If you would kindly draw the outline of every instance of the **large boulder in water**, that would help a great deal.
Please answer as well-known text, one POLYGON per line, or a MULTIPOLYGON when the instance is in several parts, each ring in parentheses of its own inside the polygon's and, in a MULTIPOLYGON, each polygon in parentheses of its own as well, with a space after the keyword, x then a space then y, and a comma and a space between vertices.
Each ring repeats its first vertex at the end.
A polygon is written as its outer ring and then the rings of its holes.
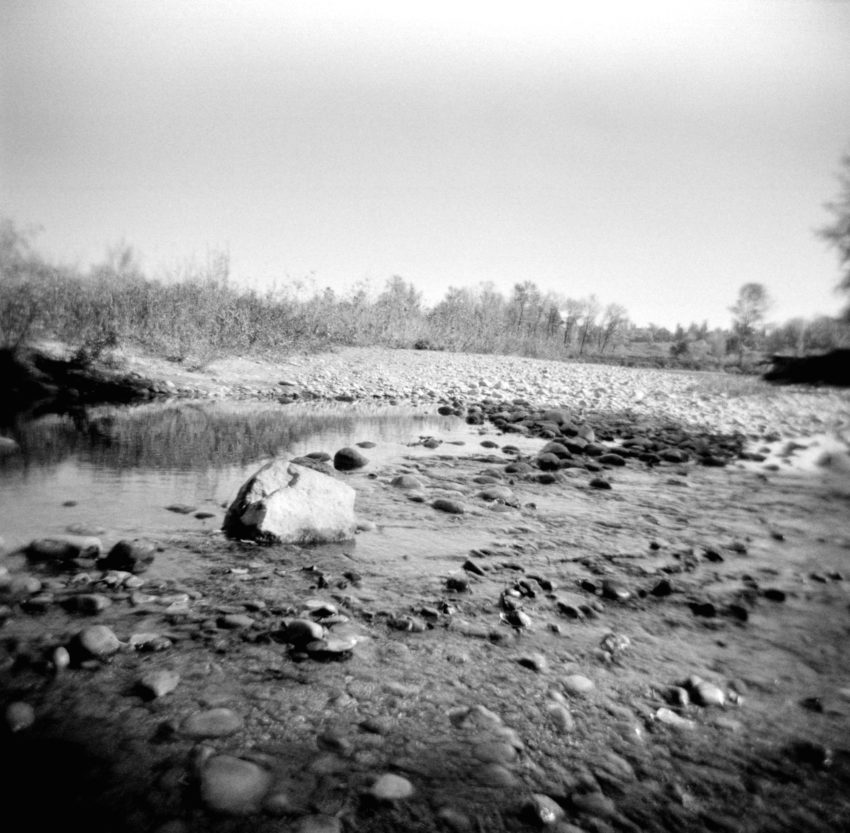
POLYGON ((222 529, 231 538, 250 539, 270 543, 324 543, 353 539, 357 521, 354 512, 355 490, 333 477, 287 459, 279 459, 262 466, 242 487, 226 514, 222 529))

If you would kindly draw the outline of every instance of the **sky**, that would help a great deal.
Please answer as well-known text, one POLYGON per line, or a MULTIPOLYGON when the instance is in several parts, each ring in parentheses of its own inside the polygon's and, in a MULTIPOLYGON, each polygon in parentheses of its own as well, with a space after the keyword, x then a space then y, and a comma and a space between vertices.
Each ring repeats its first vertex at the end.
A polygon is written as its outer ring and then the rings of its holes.
POLYGON ((837 196, 840 157, 850 149, 850 0, 619 0, 492 2, 334 2, 147 0, 5 0, 0 6, 0 214, 23 226, 39 226, 35 248, 54 261, 86 268, 122 241, 132 245, 148 275, 167 276, 226 251, 233 283, 261 290, 301 279, 344 293, 364 282, 378 290, 395 274, 415 284, 432 304, 449 288, 490 282, 507 295, 515 283, 531 280, 543 290, 623 304, 637 325, 700 322, 726 327, 741 284, 761 281, 773 299, 770 320, 838 313, 845 299, 833 291, 840 277, 837 256, 814 232, 830 220, 823 204, 837 196))

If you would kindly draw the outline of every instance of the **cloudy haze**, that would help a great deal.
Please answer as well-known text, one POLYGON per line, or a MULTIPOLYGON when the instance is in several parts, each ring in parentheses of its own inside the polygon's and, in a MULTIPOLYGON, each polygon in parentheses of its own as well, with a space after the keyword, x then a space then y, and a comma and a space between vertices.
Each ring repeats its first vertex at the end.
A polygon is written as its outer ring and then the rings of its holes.
POLYGON ((160 2, 6 0, 0 9, 0 211, 21 225, 40 224, 39 248, 53 258, 85 267, 122 238, 139 250, 145 270, 155 274, 214 251, 229 250, 234 281, 261 288, 312 275, 317 285, 344 291, 363 279, 379 288, 394 273, 412 281, 434 302, 450 287, 490 281, 505 292, 522 280, 575 297, 596 293, 602 301, 623 303, 637 323, 729 322, 729 308, 742 282, 763 282, 775 300, 772 319, 839 311, 837 259, 812 232, 829 219, 822 204, 836 195, 838 159, 850 146, 850 3, 839 0, 716 0, 712 2, 406 3, 160 2))

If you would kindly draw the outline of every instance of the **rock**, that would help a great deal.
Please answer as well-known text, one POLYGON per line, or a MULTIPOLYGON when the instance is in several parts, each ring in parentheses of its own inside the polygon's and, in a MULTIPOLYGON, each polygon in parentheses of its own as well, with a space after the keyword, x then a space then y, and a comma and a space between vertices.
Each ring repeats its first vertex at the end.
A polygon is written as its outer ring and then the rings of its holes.
POLYGON ((177 672, 168 669, 152 671, 144 675, 138 682, 137 687, 142 695, 148 699, 155 699, 164 696, 174 690, 175 690, 180 680, 180 676, 177 672))
POLYGON ((363 467, 368 464, 368 459, 355 448, 345 447, 336 452, 333 461, 334 468, 341 471, 349 471, 358 469, 363 467))
POLYGON ((513 744, 507 741, 499 740, 489 740, 476 743, 472 749, 472 753, 474 757, 483 763, 509 764, 515 761, 518 755, 517 750, 513 744))
POLYGON ((662 579, 656 583, 650 591, 651 595, 659 598, 663 598, 673 593, 673 586, 669 579, 662 579))
POLYGON ((602 596, 607 599, 622 602, 626 601, 632 597, 632 592, 616 581, 611 579, 605 579, 602 583, 602 596))
POLYGON ((355 492, 350 486, 331 477, 285 459, 279 459, 265 465, 243 485, 226 514, 223 529, 228 537, 280 543, 320 543, 349 540, 354 537, 357 522, 354 512, 355 492))
POLYGON ((13 438, 5 436, 0 436, 0 456, 7 456, 16 453, 19 449, 19 445, 13 438))
POLYGON ((414 787, 406 778, 391 773, 387 773, 378 777, 369 790, 369 794, 378 801, 393 802, 405 799, 411 797, 414 792, 414 787))
POLYGON ((664 724, 679 729, 695 729, 695 724, 693 721, 683 718, 675 712, 668 708, 662 707, 657 710, 655 714, 655 719, 664 724))
POLYGON ((282 636, 284 641, 292 645, 297 649, 302 648, 309 643, 323 638, 325 634, 324 627, 315 621, 307 619, 294 619, 289 622, 283 632, 282 636))
POLYGON ((203 766, 200 773, 200 794, 203 804, 212 811, 229 815, 242 816, 257 812, 261 809, 264 796, 272 785, 272 774, 257 763, 229 755, 222 754, 210 757, 203 766))
POLYGON ((196 511, 198 507, 188 504, 172 504, 165 507, 167 511, 170 511, 179 514, 190 514, 196 511))
POLYGON ((593 478, 589 481, 589 485, 591 488, 603 490, 608 490, 612 489, 611 484, 606 480, 602 478, 597 477, 593 478))
POLYGON ((543 794, 533 793, 523 807, 522 813, 532 824, 545 827, 555 825, 564 817, 566 811, 553 799, 543 794))
POLYGON ((715 685, 706 681, 695 675, 690 677, 687 684, 688 690, 694 702, 702 706, 724 706, 726 702, 726 696, 722 689, 715 685))
POLYGON ((530 654, 521 656, 516 661, 522 666, 539 673, 542 673, 546 671, 548 667, 546 656, 538 652, 535 652, 530 654))
POLYGON ((391 484, 394 488, 417 491, 424 488, 424 483, 415 476, 407 474, 397 475, 391 482, 391 484))
POLYGON ((72 639, 69 652, 71 656, 81 660, 93 658, 102 659, 118 651, 122 644, 112 630, 104 625, 94 625, 84 629, 76 634, 72 639))
POLYGON ((119 570, 137 574, 146 571, 153 562, 156 552, 156 547, 152 542, 142 539, 123 539, 114 545, 107 555, 98 560, 97 564, 98 568, 106 570, 119 570))
POLYGON ((550 719, 560 732, 567 733, 574 731, 575 727, 575 721, 573 716, 569 709, 563 703, 552 703, 547 706, 547 713, 550 719))
POLYGON ((565 691, 569 694, 583 696, 594 690, 595 684, 588 678, 582 675, 574 674, 563 678, 562 683, 565 691))
POLYGON ((197 738, 210 738, 231 735, 242 728, 243 722, 241 717, 229 709, 220 707, 194 713, 188 716, 181 725, 181 732, 188 737, 197 738))
POLYGON ((614 453, 604 453, 597 457, 598 462, 603 465, 614 466, 626 466, 626 460, 618 454, 614 453))
POLYGON ((226 614, 218 618, 217 623, 218 627, 224 629, 237 629, 248 628, 255 624, 255 620, 246 614, 237 614, 226 614))
POLYGON ((466 510, 464 506, 461 502, 455 500, 444 498, 436 498, 431 504, 432 508, 444 512, 451 514, 464 514, 466 510))
POLYGON ((26 549, 27 556, 35 561, 65 562, 83 558, 96 558, 100 556, 102 551, 102 544, 97 537, 67 535, 33 540, 26 549))
POLYGON ((33 707, 28 703, 21 701, 14 701, 7 704, 4 715, 5 723, 8 730, 13 733, 30 728, 35 723, 35 713, 33 707))
POLYGON ((515 500, 513 493, 509 487, 496 485, 490 486, 477 493, 477 497, 487 501, 500 501, 507 502, 515 500))

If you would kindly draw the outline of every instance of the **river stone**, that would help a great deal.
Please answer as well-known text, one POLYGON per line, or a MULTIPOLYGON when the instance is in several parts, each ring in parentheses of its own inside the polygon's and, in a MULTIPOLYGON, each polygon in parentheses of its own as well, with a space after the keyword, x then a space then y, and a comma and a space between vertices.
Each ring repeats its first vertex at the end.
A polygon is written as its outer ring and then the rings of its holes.
POLYGON ((261 810, 263 798, 272 785, 272 774, 256 763, 229 755, 213 755, 207 760, 200 773, 200 798, 207 808, 213 811, 229 815, 247 815, 261 810))
POLYGON ((465 513, 465 508, 461 502, 445 498, 438 498, 431 503, 432 508, 451 514, 461 514, 465 513))
POLYGON ((122 539, 114 545, 106 556, 98 560, 97 565, 100 569, 109 570, 119 570, 137 574, 146 571, 153 561, 156 553, 156 547, 152 542, 142 539, 122 539))
POLYGON ((6 706, 4 717, 6 728, 13 733, 27 729, 33 725, 35 721, 35 712, 32 706, 28 703, 21 701, 13 701, 6 706))
POLYGON ((479 492, 477 496, 482 499, 488 501, 502 501, 506 502, 514 499, 513 491, 505 486, 495 485, 486 488, 479 492))
POLYGON ((552 703, 546 707, 550 719, 561 732, 566 733, 572 732, 575 728, 575 721, 573 716, 569 709, 564 705, 560 703, 552 703))
POLYGON ((368 792, 377 800, 391 802, 406 799, 413 795, 414 791, 413 785, 405 778, 391 773, 386 773, 378 777, 368 792))
POLYGON ((567 693, 575 695, 584 695, 589 693, 595 688, 595 684, 588 678, 579 674, 573 674, 563 678, 562 683, 564 688, 567 693))
POLYGON ((354 537, 357 522, 354 512, 355 492, 349 485, 284 458, 268 463, 256 472, 242 487, 226 514, 222 530, 230 537, 281 543, 322 543, 349 540, 354 537))
POLYGON ((391 485, 396 488, 404 490, 421 490, 425 485, 415 476, 407 474, 397 475, 391 482, 391 485))
POLYGON ((234 733, 242 728, 243 722, 241 717, 229 709, 222 707, 192 713, 182 723, 181 730, 184 735, 194 738, 207 738, 227 736, 234 733))
POLYGON ((122 643, 111 629, 104 625, 94 625, 84 629, 76 634, 72 641, 73 653, 77 654, 81 659, 96 658, 102 658, 113 654, 119 650, 122 643))
POLYGON ((168 669, 162 669, 149 672, 140 679, 137 686, 143 695, 150 699, 155 699, 163 696, 175 690, 180 680, 180 675, 175 671, 168 669))
POLYGON ((531 795, 523 809, 523 813, 530 821, 539 826, 549 826, 557 824, 560 820, 564 818, 565 812, 561 806, 554 800, 546 795, 536 793, 531 795))
POLYGON ((80 558, 95 558, 100 556, 102 552, 102 545, 99 538, 92 536, 81 536, 67 535, 33 540, 26 549, 26 554, 30 559, 38 561, 70 561, 80 558))
POLYGON ((361 468, 368 463, 368 459, 355 448, 347 447, 338 450, 334 456, 333 463, 335 469, 342 471, 349 471, 361 468))

